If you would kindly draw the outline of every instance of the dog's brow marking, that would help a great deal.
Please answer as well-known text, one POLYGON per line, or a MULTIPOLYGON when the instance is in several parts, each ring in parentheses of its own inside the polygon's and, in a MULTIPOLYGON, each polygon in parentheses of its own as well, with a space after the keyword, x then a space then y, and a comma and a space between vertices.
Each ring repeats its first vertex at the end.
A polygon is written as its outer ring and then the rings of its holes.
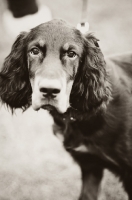
POLYGON ((29 45, 29 49, 33 46, 37 46, 43 48, 45 47, 45 40, 41 39, 36 39, 38 40, 32 41, 29 45))
POLYGON ((40 38, 39 42, 38 42, 41 47, 44 47, 45 45, 45 41, 41 39, 40 38))
POLYGON ((69 44, 67 42, 66 44, 64 44, 63 48, 66 52, 69 48, 69 44))

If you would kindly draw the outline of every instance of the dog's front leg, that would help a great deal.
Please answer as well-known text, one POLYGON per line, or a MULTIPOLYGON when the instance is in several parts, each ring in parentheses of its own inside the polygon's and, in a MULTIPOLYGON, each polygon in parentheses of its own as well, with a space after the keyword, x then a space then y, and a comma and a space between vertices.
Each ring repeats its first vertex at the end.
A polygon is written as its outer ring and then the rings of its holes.
POLYGON ((103 169, 101 168, 94 168, 89 171, 82 171, 82 180, 83 182, 81 195, 79 199, 80 200, 97 200, 98 198, 100 187, 101 182, 103 174, 103 169))

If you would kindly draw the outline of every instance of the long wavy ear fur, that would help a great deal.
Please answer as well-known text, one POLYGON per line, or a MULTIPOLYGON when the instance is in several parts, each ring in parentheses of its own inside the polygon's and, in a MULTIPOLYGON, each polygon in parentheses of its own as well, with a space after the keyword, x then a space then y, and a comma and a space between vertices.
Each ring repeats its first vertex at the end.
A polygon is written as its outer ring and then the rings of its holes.
POLYGON ((6 58, 2 69, 0 73, 0 97, 3 103, 5 103, 13 109, 16 108, 21 108, 25 109, 29 106, 31 93, 31 87, 30 85, 28 72, 27 63, 26 52, 25 54, 26 43, 25 41, 27 34, 26 32, 22 32, 17 38, 12 47, 11 52, 6 58))
POLYGON ((84 51, 80 65, 78 69, 77 75, 76 75, 72 90, 70 99, 72 107, 83 112, 91 110, 104 109, 106 108, 106 106, 111 98, 111 88, 110 84, 108 80, 108 75, 106 70, 106 66, 103 55, 100 49, 97 41, 98 41, 92 34, 88 34, 84 39, 84 51))

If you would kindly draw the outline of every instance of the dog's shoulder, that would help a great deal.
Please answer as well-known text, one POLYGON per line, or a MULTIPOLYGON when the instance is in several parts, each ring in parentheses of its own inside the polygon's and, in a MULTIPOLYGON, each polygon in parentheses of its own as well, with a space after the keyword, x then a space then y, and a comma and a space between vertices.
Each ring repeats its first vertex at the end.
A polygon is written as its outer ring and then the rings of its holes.
POLYGON ((130 89, 131 92, 132 90, 132 52, 128 52, 128 53, 106 57, 106 65, 110 75, 110 79, 113 85, 117 87, 118 86, 123 89, 130 89))
POLYGON ((112 68, 116 71, 118 72, 119 71, 123 73, 125 73, 129 76, 127 77, 132 77, 132 52, 129 52, 127 53, 114 55, 106 57, 106 61, 107 65, 108 68, 112 68))

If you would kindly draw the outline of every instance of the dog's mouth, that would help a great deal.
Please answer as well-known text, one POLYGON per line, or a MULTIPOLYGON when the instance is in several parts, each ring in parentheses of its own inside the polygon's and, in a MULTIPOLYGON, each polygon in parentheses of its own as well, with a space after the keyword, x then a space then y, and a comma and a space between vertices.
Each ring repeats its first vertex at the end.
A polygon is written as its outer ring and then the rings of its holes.
POLYGON ((55 106, 48 104, 44 105, 40 108, 50 111, 52 111, 57 110, 55 106))
POLYGON ((66 112, 69 106, 69 100, 68 102, 66 98, 52 99, 42 98, 38 98, 37 95, 32 95, 32 106, 34 110, 38 110, 42 108, 43 109, 50 111, 48 112, 56 110, 57 112, 62 114, 66 112))

